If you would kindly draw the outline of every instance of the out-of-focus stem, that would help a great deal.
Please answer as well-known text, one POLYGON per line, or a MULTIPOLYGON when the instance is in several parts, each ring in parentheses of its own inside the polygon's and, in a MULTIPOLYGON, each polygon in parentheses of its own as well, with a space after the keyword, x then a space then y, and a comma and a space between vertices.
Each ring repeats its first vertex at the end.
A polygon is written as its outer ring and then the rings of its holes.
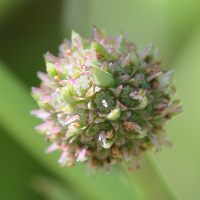
POLYGON ((148 154, 144 155, 143 156, 141 165, 141 169, 140 171, 136 171, 132 173, 128 172, 126 165, 122 163, 122 168, 123 168, 127 178, 132 187, 133 188, 137 187, 139 189, 137 190, 142 189, 143 190, 139 192, 139 196, 140 195, 142 200, 153 200, 157 199, 168 200, 175 200, 178 198, 172 192, 169 188, 158 168, 151 158, 148 154))

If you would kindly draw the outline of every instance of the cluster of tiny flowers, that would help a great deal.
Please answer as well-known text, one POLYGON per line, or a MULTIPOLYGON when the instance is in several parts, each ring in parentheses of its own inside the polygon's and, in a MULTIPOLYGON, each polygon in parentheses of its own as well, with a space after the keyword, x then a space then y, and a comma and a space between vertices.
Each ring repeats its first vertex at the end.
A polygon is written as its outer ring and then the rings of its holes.
POLYGON ((46 151, 48 153, 58 149, 62 152, 58 162, 63 166, 73 166, 77 160, 88 164, 88 169, 92 167, 97 171, 109 171, 109 166, 125 160, 127 163, 129 171, 133 171, 139 167, 139 159, 142 152, 154 150, 161 150, 162 144, 171 145, 166 139, 165 131, 162 126, 175 115, 181 112, 182 108, 177 105, 181 102, 177 100, 170 102, 170 95, 175 95, 175 88, 173 84, 173 71, 164 71, 160 66, 160 62, 156 59, 157 55, 157 51, 151 44, 142 52, 137 52, 135 44, 131 43, 128 34, 120 33, 115 39, 111 38, 107 38, 104 31, 100 31, 95 27, 93 27, 93 40, 86 40, 81 38, 79 34, 73 31, 71 41, 65 40, 59 48, 60 52, 58 58, 49 53, 45 54, 46 66, 47 73, 38 72, 38 76, 42 82, 40 88, 32 88, 32 96, 37 102, 41 109, 31 111, 31 113, 45 122, 39 125, 35 128, 38 133, 45 135, 47 141, 53 142, 46 151))

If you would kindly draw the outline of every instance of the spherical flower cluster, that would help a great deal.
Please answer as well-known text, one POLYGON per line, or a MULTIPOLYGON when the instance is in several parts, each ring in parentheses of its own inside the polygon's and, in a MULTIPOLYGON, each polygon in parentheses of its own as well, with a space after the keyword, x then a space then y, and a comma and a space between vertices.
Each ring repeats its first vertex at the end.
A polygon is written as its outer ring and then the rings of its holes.
POLYGON ((136 52, 136 45, 131 42, 128 35, 122 32, 115 39, 111 38, 107 38, 104 31, 100 31, 94 26, 92 40, 86 40, 80 37, 78 33, 72 31, 72 36, 71 43, 66 39, 59 48, 60 52, 58 58, 49 53, 45 55, 47 73, 38 72, 38 76, 42 82, 40 88, 32 88, 32 96, 37 102, 41 109, 31 111, 35 116, 44 120, 44 123, 36 127, 37 132, 46 136, 46 141, 52 141, 51 145, 45 152, 50 152, 59 148, 62 152, 59 162, 63 166, 73 166, 77 160, 86 163, 89 168, 93 167, 98 171, 106 170, 108 172, 110 165, 126 160, 130 171, 139 167, 138 162, 141 152, 150 151, 153 147, 157 150, 161 149, 162 144, 171 145, 166 139, 165 132, 163 128, 164 123, 175 115, 181 112, 182 108, 178 106, 179 102, 178 100, 171 102, 169 96, 175 94, 175 88, 173 84, 173 71, 165 71, 161 68, 160 63, 157 59, 157 50, 151 45, 146 48, 142 53, 136 52))

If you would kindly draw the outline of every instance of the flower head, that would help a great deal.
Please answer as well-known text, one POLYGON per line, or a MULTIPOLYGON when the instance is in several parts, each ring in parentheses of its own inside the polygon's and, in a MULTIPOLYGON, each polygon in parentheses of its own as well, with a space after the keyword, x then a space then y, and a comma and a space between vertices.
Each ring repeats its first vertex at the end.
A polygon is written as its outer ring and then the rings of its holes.
POLYGON ((173 71, 165 71, 161 68, 160 63, 157 59, 157 50, 151 45, 146 48, 143 52, 137 52, 135 44, 131 43, 129 37, 122 32, 115 39, 106 37, 105 33, 94 27, 93 32, 93 41, 82 39, 79 34, 72 31, 72 36, 71 43, 65 39, 63 43, 59 48, 60 52, 58 58, 49 53, 45 54, 46 66, 47 73, 38 72, 38 76, 42 82, 40 88, 32 88, 32 96, 37 102, 41 109, 32 111, 31 113, 42 119, 44 123, 35 127, 37 132, 46 136, 46 141, 52 141, 52 145, 46 150, 47 153, 60 148, 62 152, 59 162, 62 165, 72 166, 77 161, 86 162, 88 166, 100 171, 104 168, 108 171, 110 165, 125 160, 128 164, 131 172, 134 167, 138 168, 138 159, 143 151, 150 151, 154 146, 157 150, 161 149, 162 144, 171 144, 167 141, 163 125, 171 118, 182 111, 182 108, 178 106, 179 101, 170 102, 170 95, 174 95, 176 91, 173 82, 173 71))

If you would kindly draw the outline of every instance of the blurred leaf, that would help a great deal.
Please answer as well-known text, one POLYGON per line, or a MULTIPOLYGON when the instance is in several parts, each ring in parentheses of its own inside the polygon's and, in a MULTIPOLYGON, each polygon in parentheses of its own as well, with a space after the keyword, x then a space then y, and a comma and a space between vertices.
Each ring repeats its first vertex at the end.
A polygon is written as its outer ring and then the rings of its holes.
POLYGON ((37 71, 45 71, 45 64, 43 54, 49 51, 54 54, 58 54, 58 46, 62 40, 60 28, 60 13, 62 0, 48 0, 48 8, 46 0, 36 0, 34 1, 28 1, 24 6, 12 13, 12 16, 11 16, 5 20, 0 29, 0 44, 2 48, 0 48, 0 52, 1 58, 8 67, 12 69, 13 73, 17 75, 20 79, 20 80, 25 82, 29 87, 39 85, 39 80, 36 75, 37 71))
MULTIPOLYGON (((32 187, 47 200, 80 200, 80 196, 76 196, 78 195, 72 193, 72 192, 68 190, 67 191, 65 186, 60 183, 55 181, 50 178, 40 176, 35 178, 32 183, 32 187)), ((81 196, 81 200, 84 200, 83 196, 82 198, 81 196)))
POLYGON ((6 18, 7 17, 15 10, 19 8, 19 7, 23 5, 29 1, 32 1, 30 0, 13 0, 15 1, 11 0, 0 0, 0 26, 1 24, 6 18))
POLYGON ((177 66, 173 65, 173 64, 176 59, 176 58, 184 47, 187 42, 188 38, 190 38, 196 30, 196 27, 198 27, 200 19, 200 14, 199 10, 200 6, 200 1, 196 0, 189 1, 187 0, 182 0, 181 2, 178 0, 166 0, 166 19, 164 22, 166 29, 164 37, 165 37, 164 40, 165 50, 162 52, 166 54, 165 66, 172 68, 177 66))
POLYGON ((0 126, 0 148, 1 146, 0 157, 1 164, 0 171, 0 199, 3 200, 22 200, 26 199, 31 200, 44 200, 42 197, 30 188, 30 180, 35 176, 39 174, 43 174, 45 176, 50 176, 50 174, 45 168, 40 165, 22 148, 13 141, 2 126, 0 126))

